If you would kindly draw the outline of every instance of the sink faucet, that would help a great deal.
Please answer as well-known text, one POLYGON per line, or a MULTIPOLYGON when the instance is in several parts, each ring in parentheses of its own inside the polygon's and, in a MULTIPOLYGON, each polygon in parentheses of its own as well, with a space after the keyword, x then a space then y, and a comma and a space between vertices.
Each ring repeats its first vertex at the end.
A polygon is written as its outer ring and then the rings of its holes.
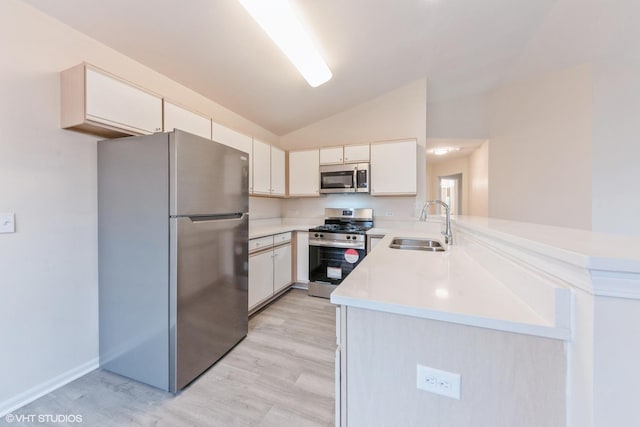
POLYGON ((428 213, 428 209, 431 205, 438 204, 445 208, 446 217, 445 222, 445 229, 442 233, 445 238, 445 243, 449 245, 453 244, 453 238, 451 229, 450 214, 450 208, 447 204, 440 200, 428 200, 425 204, 422 210, 419 220, 422 221, 426 221, 428 213))

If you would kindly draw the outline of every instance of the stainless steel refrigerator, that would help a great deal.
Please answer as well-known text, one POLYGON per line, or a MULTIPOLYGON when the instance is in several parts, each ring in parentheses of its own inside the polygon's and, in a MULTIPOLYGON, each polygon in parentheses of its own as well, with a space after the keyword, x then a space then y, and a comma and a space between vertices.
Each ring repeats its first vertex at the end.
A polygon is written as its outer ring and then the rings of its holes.
POLYGON ((173 132, 101 141, 98 145, 99 323, 100 364, 102 368, 174 393, 185 387, 224 355, 246 336, 248 325, 248 185, 249 159, 246 153, 188 133, 177 130, 173 132))

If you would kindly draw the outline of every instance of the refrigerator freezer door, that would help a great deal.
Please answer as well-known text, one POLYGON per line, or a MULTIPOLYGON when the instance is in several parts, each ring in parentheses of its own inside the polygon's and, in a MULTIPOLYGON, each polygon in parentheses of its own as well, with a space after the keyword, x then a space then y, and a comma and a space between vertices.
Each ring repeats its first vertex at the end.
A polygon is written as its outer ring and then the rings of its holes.
POLYGON ((249 157, 246 153, 204 138, 177 130, 170 135, 170 215, 175 216, 204 215, 248 212, 248 191, 249 157))
POLYGON ((171 250, 171 293, 176 306, 172 307, 171 324, 170 353, 173 359, 171 365, 175 373, 175 391, 184 387, 208 368, 227 352, 247 334, 248 324, 248 214, 218 216, 171 218, 171 240, 177 243, 171 250))

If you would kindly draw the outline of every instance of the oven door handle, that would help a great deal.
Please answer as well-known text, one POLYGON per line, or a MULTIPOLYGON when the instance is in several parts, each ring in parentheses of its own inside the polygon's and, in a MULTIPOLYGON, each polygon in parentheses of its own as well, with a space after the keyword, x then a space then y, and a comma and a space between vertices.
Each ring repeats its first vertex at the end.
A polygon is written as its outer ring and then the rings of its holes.
POLYGON ((360 249, 364 250, 365 248, 363 242, 352 242, 354 243, 347 242, 325 241, 321 241, 309 240, 309 246, 331 247, 340 248, 347 248, 360 249))

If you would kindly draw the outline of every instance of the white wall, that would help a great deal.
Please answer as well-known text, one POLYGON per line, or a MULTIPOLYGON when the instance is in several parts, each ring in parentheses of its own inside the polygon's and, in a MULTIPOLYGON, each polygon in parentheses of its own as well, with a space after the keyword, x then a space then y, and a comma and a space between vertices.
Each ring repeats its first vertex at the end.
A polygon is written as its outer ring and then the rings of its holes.
POLYGON ((489 179, 490 185, 489 216, 512 220, 586 229, 591 229, 592 99, 591 68, 587 65, 555 72, 505 85, 491 93, 489 109, 490 137, 491 142, 489 179))
POLYGON ((418 144, 424 146, 426 138, 425 131, 427 86, 425 77, 374 99, 342 112, 280 137, 281 147, 288 150, 347 144, 367 143, 375 141, 409 138, 417 138, 418 144))
POLYGON ((59 72, 83 61, 96 65, 215 118, 224 124, 271 142, 279 142, 276 136, 213 102, 46 16, 17 0, 5 0, 0 3, 0 125, 3 135, 0 141, 0 212, 16 212, 16 234, 0 234, 0 384, 0 414, 96 366, 98 353, 97 258, 97 228, 96 137, 59 129, 59 72))
POLYGON ((619 55, 613 58, 604 58, 593 68, 593 95, 594 99, 593 114, 593 206, 593 231, 640 236, 640 199, 638 189, 640 178, 640 144, 638 140, 640 132, 640 59, 619 55))
POLYGON ((471 154, 469 158, 469 209, 468 214, 474 216, 488 216, 489 184, 489 141, 486 141, 471 154))
POLYGON ((638 384, 640 380, 640 370, 637 365, 640 358, 640 343, 637 338, 640 334, 640 312, 637 300, 619 298, 597 297, 595 303, 595 307, 594 346, 594 375, 593 379, 594 391, 594 426, 609 426, 640 425, 640 409, 638 405, 638 384))
POLYGON ((488 119, 488 93, 483 93, 444 101, 432 102, 428 102, 427 109, 427 138, 444 138, 467 139, 487 138, 489 134, 488 119))
POLYGON ((425 146, 426 142, 426 133, 425 129, 427 88, 426 79, 420 79, 372 100, 303 128, 282 136, 280 140, 281 146, 286 149, 297 149, 347 144, 368 143, 376 141, 415 138, 418 143, 418 184, 416 197, 386 197, 382 198, 365 195, 344 196, 340 195, 315 199, 291 199, 284 201, 283 214, 287 217, 322 217, 324 207, 350 206, 355 207, 373 207, 375 216, 391 214, 389 219, 400 218, 404 219, 417 216, 426 198, 425 146))
POLYGON ((556 71, 502 86, 492 92, 458 99, 427 103, 427 134, 428 138, 498 138, 495 153, 489 153, 492 159, 489 188, 493 215, 511 219, 590 229, 600 232, 640 236, 640 200, 637 196, 636 183, 640 181, 640 169, 637 164, 640 153, 640 144, 635 143, 640 132, 640 59, 635 51, 619 50, 600 57, 589 66, 556 71), (560 204, 563 215, 559 215, 541 203, 542 196, 560 204), (514 197, 524 189, 526 197, 514 197), (557 191, 541 191, 545 188, 556 188, 557 191), (554 182, 561 182, 561 188, 557 189, 554 182))

